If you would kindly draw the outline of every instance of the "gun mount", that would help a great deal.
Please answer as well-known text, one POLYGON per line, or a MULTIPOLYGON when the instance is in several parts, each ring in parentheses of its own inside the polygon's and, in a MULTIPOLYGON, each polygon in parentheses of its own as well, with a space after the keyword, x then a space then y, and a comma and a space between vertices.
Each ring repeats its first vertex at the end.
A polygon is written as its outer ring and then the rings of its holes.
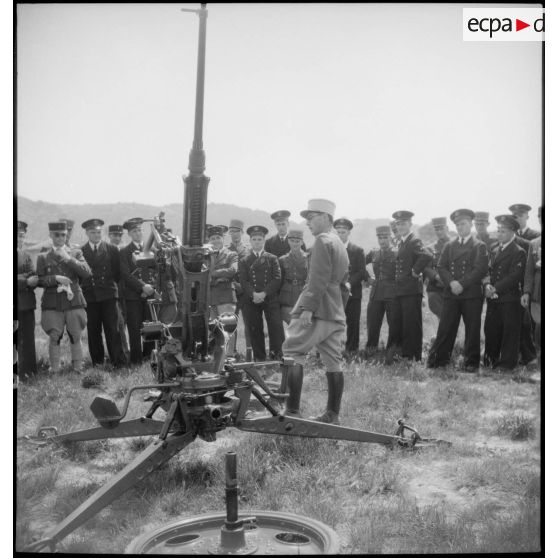
POLYGON ((156 343, 150 359, 155 383, 133 387, 128 392, 121 412, 113 400, 96 396, 90 408, 99 423, 98 427, 59 435, 54 427, 42 427, 37 434, 38 443, 80 441, 142 436, 158 436, 149 446, 105 485, 94 493, 64 520, 25 550, 34 551, 50 548, 113 501, 129 488, 151 473, 198 437, 210 442, 215 440, 217 433, 229 427, 259 433, 365 442, 410 449, 448 443, 424 438, 400 420, 395 435, 382 434, 281 415, 281 405, 290 398, 286 391, 295 361, 238 362, 227 357, 227 346, 237 327, 238 316, 228 313, 209 319, 209 281, 215 255, 211 246, 203 244, 206 218, 208 178, 204 175, 205 161, 202 139, 206 9, 202 3, 202 9, 193 11, 199 15, 199 32, 195 135, 189 161, 190 174, 185 178, 183 243, 166 228, 163 213, 151 220, 151 231, 143 252, 135 256, 138 268, 152 270, 160 287, 149 301, 152 320, 143 324, 142 338, 156 343), (170 320, 162 319, 162 277, 176 281, 177 314, 170 320), (143 417, 124 421, 132 394, 139 391, 148 391, 143 400, 151 405, 143 417), (280 386, 275 388, 266 382, 259 373, 261 367, 277 367, 282 375, 280 386), (249 416, 250 398, 254 398, 264 407, 264 415, 249 416), (158 409, 165 413, 164 421, 153 418, 158 409), (410 438, 404 435, 406 428, 412 432, 410 438))

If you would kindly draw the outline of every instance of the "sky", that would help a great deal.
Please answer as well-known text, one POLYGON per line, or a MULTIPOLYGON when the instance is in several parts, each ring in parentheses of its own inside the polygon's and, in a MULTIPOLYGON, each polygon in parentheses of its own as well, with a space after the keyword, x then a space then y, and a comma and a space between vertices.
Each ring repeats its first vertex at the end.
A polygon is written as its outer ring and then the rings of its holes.
MULTIPOLYGON (((270 211, 286 208, 297 215, 312 197, 324 197, 336 202, 338 214, 354 219, 388 217, 398 209, 412 210, 418 224, 462 207, 504 214, 511 203, 541 204, 541 44, 526 42, 463 42, 461 4, 208 4, 204 139, 210 200, 270 211)), ((130 201, 149 204, 183 202, 183 187, 193 135, 198 19, 195 14, 180 12, 181 7, 197 8, 199 4, 26 4, 17 6, 17 194, 54 203, 105 203, 130 201)), ((538 227, 535 208, 530 223, 538 227)))

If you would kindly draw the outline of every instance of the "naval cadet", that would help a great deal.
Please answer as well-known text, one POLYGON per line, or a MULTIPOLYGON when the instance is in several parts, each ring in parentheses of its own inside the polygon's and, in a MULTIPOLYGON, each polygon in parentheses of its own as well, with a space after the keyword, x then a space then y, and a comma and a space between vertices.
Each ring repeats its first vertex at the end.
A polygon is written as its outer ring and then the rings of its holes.
POLYGON ((295 227, 288 229, 287 238, 290 247, 290 251, 279 258, 279 263, 281 270, 281 286, 279 294, 279 300, 282 320, 288 324, 291 322, 291 312, 303 289, 308 273, 308 254, 302 250, 303 240, 303 230, 295 227))
POLYGON ((147 299, 155 294, 155 290, 153 286, 155 279, 151 269, 139 268, 134 260, 134 254, 139 255, 143 250, 142 218, 134 218, 127 221, 123 225, 131 239, 130 243, 120 251, 120 265, 123 284, 123 297, 125 301, 126 313, 126 321, 128 332, 130 348, 130 364, 141 364, 143 358, 148 358, 155 344, 151 341, 142 343, 141 332, 143 321, 151 321, 147 299))
POLYGON ((526 252, 514 241, 515 233, 519 228, 519 223, 513 215, 501 215, 495 218, 498 224, 498 244, 492 247, 490 256, 489 269, 489 275, 484 282, 485 295, 487 299, 487 308, 484 327, 485 337, 485 347, 484 362, 485 366, 499 367, 505 370, 512 370, 517 365, 519 356, 519 346, 522 316, 522 309, 520 299, 522 293, 526 259, 526 252))
POLYGON ((224 235, 227 229, 227 226, 214 226, 208 230, 210 244, 216 252, 215 257, 210 273, 210 295, 209 299, 210 311, 210 318, 214 319, 224 313, 234 313, 236 308, 236 296, 233 283, 238 271, 238 254, 224 247, 224 235))
POLYGON ((469 209, 460 209, 453 212, 450 217, 457 230, 458 237, 444 244, 437 268, 444 285, 442 310, 436 338, 430 350, 427 366, 431 368, 441 367, 449 365, 461 318, 463 319, 465 330, 464 359, 464 369, 468 372, 477 372, 479 368, 481 352, 480 344, 481 318, 483 303, 483 291, 482 282, 488 272, 488 257, 486 245, 472 234, 474 212, 469 209))
MULTIPOLYGON (((289 226, 289 218, 292 214, 286 210, 280 210, 271 214, 271 218, 274 222, 275 226, 277 230, 277 234, 267 239, 264 246, 264 250, 269 253, 273 254, 279 258, 289 252, 290 248, 287 237, 289 226)), ((306 248, 303 242, 302 246, 302 250, 306 252, 306 248)))
POLYGON ((17 363, 18 377, 23 378, 37 373, 35 342, 35 313, 36 303, 35 290, 39 280, 31 257, 23 248, 24 242, 28 227, 27 223, 17 220, 17 290, 17 317, 18 325, 16 334, 18 356, 17 363))
POLYGON ((91 270, 91 276, 84 280, 82 286, 87 305, 87 327, 89 351, 93 365, 104 365, 105 355, 103 343, 103 331, 111 364, 115 367, 127 365, 118 328, 118 283, 120 279, 120 262, 119 251, 117 247, 101 239, 102 227, 105 223, 100 219, 89 219, 81 224, 89 240, 81 247, 83 255, 91 270))
POLYGON ((371 289, 367 309, 367 337, 366 350, 369 355, 375 352, 378 347, 381 328, 385 314, 388 326, 388 336, 386 348, 393 347, 395 339, 400 339, 400 335, 396 331, 396 325, 393 321, 393 315, 392 308, 395 295, 395 273, 396 251, 392 246, 390 237, 391 229, 389 225, 376 227, 376 233, 380 249, 371 251, 367 256, 366 263, 372 265, 371 289))
POLYGON ((438 271, 438 264, 443 248, 450 240, 446 217, 438 217, 431 220, 437 240, 436 242, 426 246, 433 256, 433 260, 425 269, 423 273, 427 284, 426 289, 428 300, 429 310, 440 320, 442 312, 444 285, 438 271))
POLYGON ((347 336, 345 348, 349 354, 358 352, 360 335, 360 323, 362 292, 362 282, 367 278, 365 266, 365 256, 363 248, 349 241, 349 237, 353 228, 353 224, 349 219, 341 217, 335 220, 333 225, 341 241, 346 248, 349 259, 349 273, 350 295, 345 308, 347 328, 347 336))
POLYGON ((524 239, 530 241, 540 236, 541 232, 528 228, 527 223, 529 216, 529 212, 533 208, 526 204, 514 204, 509 207, 510 212, 514 215, 519 223, 519 228, 516 234, 516 236, 524 239))
POLYGON ((401 357, 420 361, 422 357, 422 307, 423 285, 421 275, 425 268, 432 260, 432 255, 423 245, 421 240, 411 232, 413 212, 402 210, 393 214, 400 239, 398 247, 396 261, 395 294, 393 307, 394 318, 401 333, 401 357))
POLYGON ((250 336, 255 361, 262 361, 266 359, 265 340, 262 313, 265 315, 269 337, 269 355, 272 360, 281 357, 281 347, 284 340, 284 332, 282 324, 278 295, 281 284, 281 273, 278 258, 264 250, 265 235, 268 233, 268 229, 262 226, 252 226, 247 229, 250 239, 252 249, 248 255, 240 261, 239 268, 240 282, 246 298, 244 305, 250 336))
POLYGON ((50 250, 39 254, 37 260, 37 274, 39 278, 38 286, 44 288, 41 304, 42 313, 41 320, 41 326, 49 338, 49 350, 50 371, 56 372, 60 371, 60 344, 65 326, 70 340, 72 367, 74 371, 81 371, 83 366, 83 354, 81 342, 81 336, 87 324, 86 303, 79 282, 91 276, 90 268, 84 258, 80 249, 71 248, 66 244, 67 226, 66 222, 50 222, 48 226, 53 245, 50 250))

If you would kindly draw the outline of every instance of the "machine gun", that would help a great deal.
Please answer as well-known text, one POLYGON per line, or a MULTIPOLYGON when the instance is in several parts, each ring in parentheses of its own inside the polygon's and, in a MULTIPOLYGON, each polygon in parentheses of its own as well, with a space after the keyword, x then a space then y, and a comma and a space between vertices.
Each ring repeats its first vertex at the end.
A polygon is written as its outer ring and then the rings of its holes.
POLYGON ((41 428, 37 435, 39 443, 80 441, 142 436, 158 436, 148 447, 106 484, 94 493, 64 520, 25 550, 36 551, 48 548, 53 549, 58 542, 180 451, 197 437, 210 442, 216 440, 216 434, 229 427, 257 433, 366 442, 410 449, 440 444, 438 440, 424 439, 413 429, 400 420, 395 434, 388 435, 328 424, 283 415, 278 409, 290 396, 287 392, 288 379, 294 366, 293 360, 257 362, 237 362, 226 357, 227 345, 236 329, 238 317, 234 314, 224 314, 213 320, 209 317, 209 280, 215 254, 210 246, 203 244, 206 219, 208 178, 204 175, 205 161, 202 139, 206 9, 202 3, 202 9, 193 11, 199 15, 199 34, 195 134, 189 161, 189 175, 185 178, 183 241, 167 233, 161 213, 153 222, 146 249, 137 259, 138 266, 153 266, 158 269, 169 262, 177 276, 179 312, 176 320, 169 324, 157 318, 156 299, 149 301, 152 308, 152 321, 143 323, 142 339, 156 343, 150 360, 155 383, 132 387, 125 397, 123 411, 119 410, 115 402, 105 397, 96 397, 90 407, 99 427, 59 435, 54 427, 41 428), (149 392, 143 399, 151 405, 143 417, 124 421, 132 394, 139 391, 149 392), (281 372, 281 383, 278 389, 273 389, 258 372, 261 367, 277 367, 281 372), (249 416, 250 398, 254 398, 264 407, 264 415, 249 416), (166 413, 163 421, 153 418, 157 409, 166 413), (405 430, 410 430, 411 436, 405 436, 405 430))

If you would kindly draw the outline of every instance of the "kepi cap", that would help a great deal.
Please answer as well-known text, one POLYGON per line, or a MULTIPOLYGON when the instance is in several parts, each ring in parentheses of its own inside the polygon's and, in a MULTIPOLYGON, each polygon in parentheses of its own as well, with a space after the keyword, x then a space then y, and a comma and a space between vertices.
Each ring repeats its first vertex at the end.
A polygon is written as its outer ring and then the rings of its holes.
POLYGON ((475 212, 469 209, 460 209, 453 211, 450 216, 450 218, 455 224, 459 219, 466 218, 473 220, 475 216, 475 212))
POLYGON ((258 225, 255 225, 248 228, 246 232, 251 237, 254 235, 263 235, 263 236, 267 235, 269 231, 266 227, 258 225))
POLYGON ((399 210, 392 214, 393 219, 397 222, 402 221, 411 220, 414 215, 415 214, 411 212, 406 210, 399 210))
POLYGON ((48 223, 48 227, 50 232, 67 232, 68 228, 67 227, 67 223, 64 221, 58 221, 54 222, 50 222, 48 223))
POLYGON ((495 218, 498 224, 504 225, 514 231, 517 231, 520 227, 519 223, 514 215, 509 215, 500 215, 495 218))
POLYGON ((231 219, 229 227, 229 230, 234 229, 244 230, 244 222, 238 219, 231 219))
POLYGON ((376 235, 379 236, 390 236, 392 231, 391 230, 391 226, 387 225, 384 225, 376 227, 376 235))
POLYGON ((18 220, 17 223, 18 233, 19 231, 26 232, 27 232, 28 224, 22 221, 18 220))
POLYGON ((122 225, 114 224, 116 225, 109 225, 108 230, 109 234, 112 233, 118 233, 122 234, 124 229, 122 225))
POLYGON ((291 215, 291 213, 287 210, 278 210, 271 214, 270 218, 274 221, 288 219, 291 215))
POLYGON ((512 204, 508 209, 514 214, 520 213, 519 214, 530 212, 532 208, 529 205, 525 204, 512 204))
POLYGON ((96 229, 100 230, 103 225, 104 225, 104 221, 100 219, 93 218, 86 221, 81 224, 82 228, 86 230, 86 231, 89 230, 96 229))
POLYGON ((438 227, 447 226, 447 221, 446 217, 437 217, 431 219, 431 223, 434 227, 438 227))
POLYGON ((474 215, 474 220, 476 221, 489 222, 489 212, 480 211, 476 211, 474 215))
POLYGON ((325 213, 333 217, 334 215, 336 206, 332 201, 324 199, 312 199, 308 201, 308 209, 300 212, 301 216, 306 219, 310 213, 325 213))
POLYGON ((60 218, 59 221, 61 222, 65 222, 67 226, 67 229, 73 229, 75 222, 74 220, 65 218, 60 218))
POLYGON ((303 230, 298 228, 290 228, 290 229, 287 234, 287 239, 296 239, 303 240, 303 230))
POLYGON ((339 227, 343 227, 349 229, 347 230, 352 230, 353 228, 353 223, 348 219, 343 217, 335 220, 333 224, 334 228, 339 227))

